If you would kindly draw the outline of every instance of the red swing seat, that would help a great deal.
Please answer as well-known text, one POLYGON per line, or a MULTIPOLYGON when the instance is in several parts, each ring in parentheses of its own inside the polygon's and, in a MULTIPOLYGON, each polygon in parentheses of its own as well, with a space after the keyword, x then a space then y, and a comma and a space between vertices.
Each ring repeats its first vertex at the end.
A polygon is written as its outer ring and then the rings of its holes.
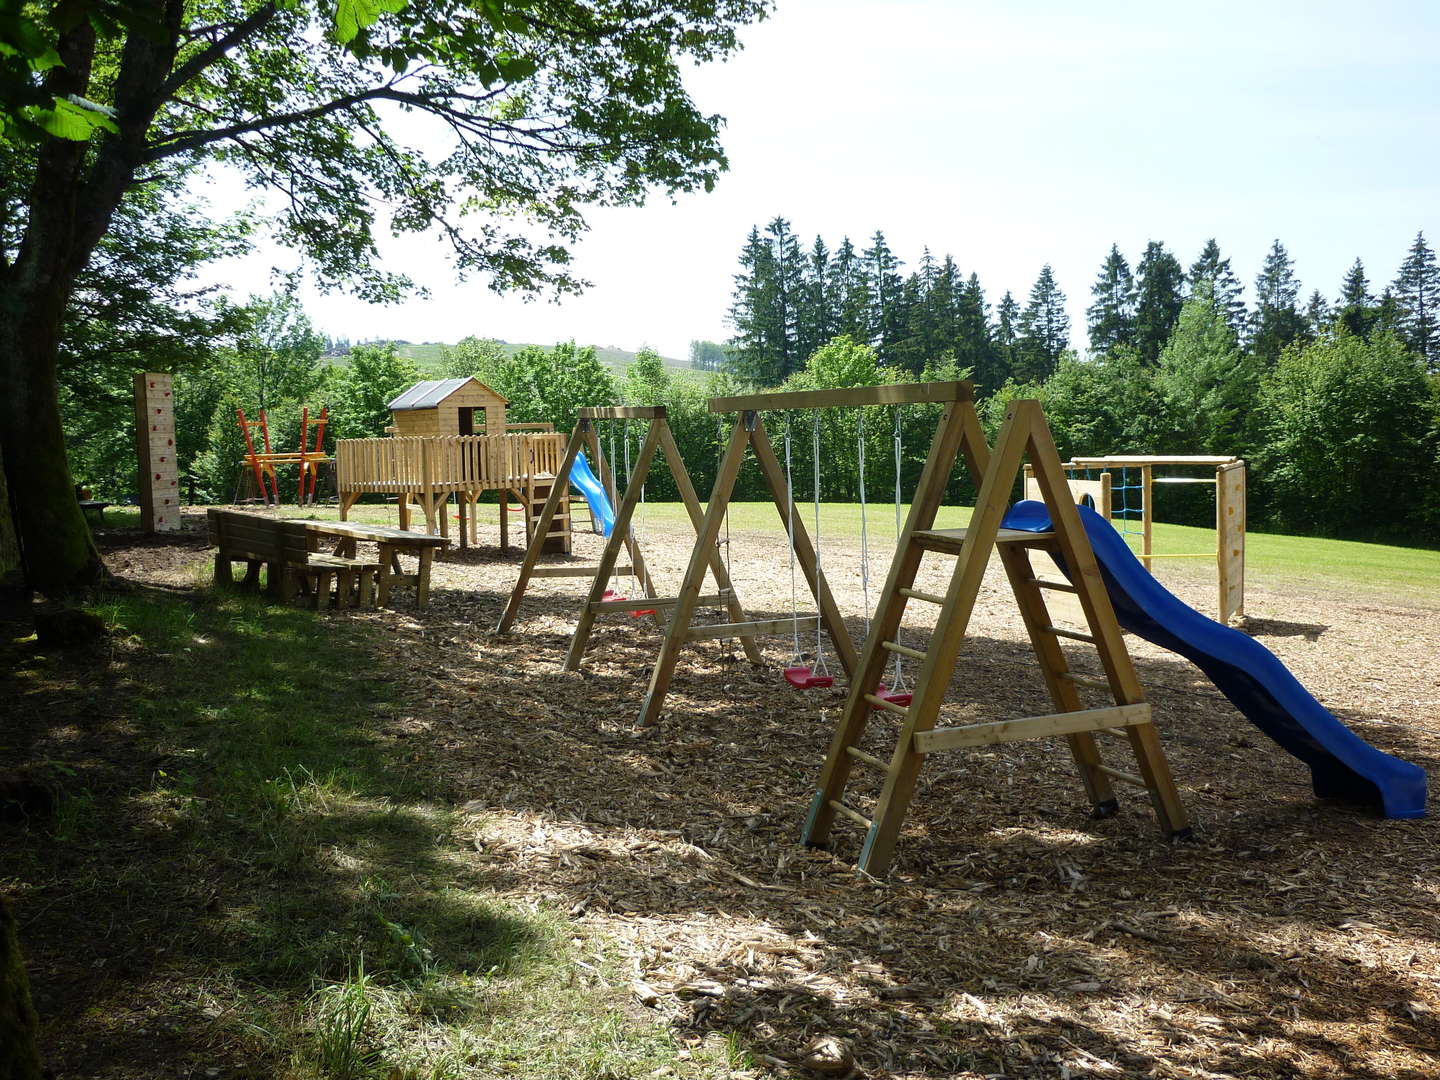
POLYGON ((825 688, 833 685, 834 681, 832 676, 815 674, 812 668, 803 665, 787 666, 784 670, 784 677, 788 683, 799 689, 825 688))
POLYGON ((628 597, 618 593, 613 589, 607 587, 602 596, 602 601, 608 602, 623 601, 628 597))

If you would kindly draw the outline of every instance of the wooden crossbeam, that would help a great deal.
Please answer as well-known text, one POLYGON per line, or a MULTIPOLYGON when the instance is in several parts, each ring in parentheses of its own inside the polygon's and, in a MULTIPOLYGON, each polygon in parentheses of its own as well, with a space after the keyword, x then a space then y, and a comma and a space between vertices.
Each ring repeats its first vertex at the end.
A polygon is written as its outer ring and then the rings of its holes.
POLYGON ((1151 708, 1146 702, 1131 705, 1048 714, 1015 719, 932 729, 915 735, 915 748, 918 753, 927 754, 940 751, 1097 730, 1104 728, 1118 728, 1151 721, 1151 708))
POLYGON ((684 640, 689 641, 744 637, 767 636, 796 633, 814 633, 820 624, 817 616, 792 619, 787 618, 736 623, 697 625, 688 627, 683 634, 684 640))

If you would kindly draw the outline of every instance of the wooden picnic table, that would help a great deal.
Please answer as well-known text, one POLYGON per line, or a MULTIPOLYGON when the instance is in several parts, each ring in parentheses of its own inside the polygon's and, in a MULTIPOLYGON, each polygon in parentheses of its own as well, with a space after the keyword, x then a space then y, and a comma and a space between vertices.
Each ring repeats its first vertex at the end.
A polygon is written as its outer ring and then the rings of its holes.
POLYGON ((333 554, 354 559, 358 541, 374 542, 379 550, 378 605, 387 606, 391 587, 396 584, 415 585, 418 607, 424 609, 428 603, 431 566, 436 549, 445 547, 449 541, 443 537, 383 526, 341 521, 308 521, 304 522, 310 536, 317 541, 332 537, 337 541, 333 554), (419 560, 417 574, 407 575, 402 572, 399 560, 401 554, 414 555, 419 560))

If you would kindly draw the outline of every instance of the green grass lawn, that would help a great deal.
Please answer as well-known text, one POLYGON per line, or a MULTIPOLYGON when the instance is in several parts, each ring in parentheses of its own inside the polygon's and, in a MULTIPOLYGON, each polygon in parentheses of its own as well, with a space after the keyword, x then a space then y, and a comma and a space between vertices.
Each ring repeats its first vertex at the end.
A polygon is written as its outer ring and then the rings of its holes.
MULTIPOLYGON (((1246 535, 1246 581, 1269 589, 1298 588, 1390 599, 1411 604, 1440 607, 1440 550, 1319 538, 1252 532, 1246 535)), ((1163 523, 1154 524, 1154 552, 1159 554, 1213 551, 1214 530, 1163 523)), ((732 503, 730 529, 783 538, 785 525, 771 503, 732 503)), ((822 503, 822 531, 825 536, 859 540, 861 516, 858 504, 822 503)), ((894 503, 879 503, 866 508, 873 551, 894 548, 894 503)), ((646 509, 649 521, 679 528, 686 523, 681 504, 649 502, 646 509)), ((352 512, 352 519, 378 524, 397 525, 396 510, 392 505, 360 504, 352 512)), ((1208 559, 1166 559, 1161 565, 1161 576, 1212 573, 1208 559)), ((106 526, 127 528, 138 526, 138 509, 118 507, 105 511, 106 526)), ((936 527, 953 528, 968 524, 970 507, 942 507, 936 527)), ((333 505, 303 509, 288 505, 281 510, 287 516, 313 516, 330 520, 338 515, 333 505)), ((481 510, 483 524, 494 519, 493 504, 481 510)), ((806 527, 811 527, 813 508, 802 503, 806 527)), ((1138 553, 1139 538, 1134 536, 1131 544, 1138 553)), ((511 521, 519 527, 518 514, 511 521)))

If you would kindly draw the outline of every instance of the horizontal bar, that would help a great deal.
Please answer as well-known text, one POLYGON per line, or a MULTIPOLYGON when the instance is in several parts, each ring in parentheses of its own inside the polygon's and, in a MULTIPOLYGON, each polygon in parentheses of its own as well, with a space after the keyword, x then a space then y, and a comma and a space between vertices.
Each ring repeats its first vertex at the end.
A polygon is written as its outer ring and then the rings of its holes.
POLYGON ((712 398, 709 402, 709 410, 720 414, 754 410, 775 410, 865 406, 893 404, 940 403, 973 400, 973 385, 968 382, 931 382, 821 390, 779 392, 712 398))
POLYGON ((785 634, 794 631, 810 632, 818 628, 819 622, 818 616, 793 619, 764 620, 749 622, 693 626, 686 630, 685 641, 701 640, 733 637, 748 637, 785 634))
POLYGON ((1084 467, 1098 467, 1107 465, 1136 466, 1194 465, 1221 466, 1234 464, 1242 460, 1234 457, 1201 455, 1195 456, 1176 455, 1170 456, 1121 455, 1106 457, 1075 457, 1069 464, 1084 467))
POLYGON ((1101 764, 1096 766, 1097 771, 1116 780, 1142 788, 1149 788, 1142 776, 1101 764))
POLYGON ((834 810, 865 828, 869 829, 872 825, 871 820, 838 800, 828 800, 827 805, 834 810))
POLYGON ((872 705, 901 716, 906 716, 908 713, 908 708, 894 703, 873 693, 867 693, 863 695, 865 700, 872 705))
POLYGON ((1212 552, 1188 553, 1157 553, 1143 554, 1139 557, 1150 559, 1159 558, 1208 558, 1213 559, 1218 557, 1218 552, 1210 551, 1212 552))
MULTIPOLYGON (((600 568, 596 566, 575 566, 557 565, 555 566, 537 566, 532 569, 531 576, 538 577, 594 577, 600 568)), ((612 573, 616 575, 628 575, 633 572, 633 568, 628 566, 620 566, 613 569, 612 573)))
POLYGON ((888 768, 887 764, 879 758, 853 746, 848 746, 845 748, 847 754, 861 761, 883 770, 888 768))
MULTIPOLYGON (((647 610, 674 607, 679 601, 679 597, 652 597, 633 600, 596 601, 590 604, 589 609, 594 612, 647 610)), ((696 597, 696 604, 708 604, 722 602, 728 599, 728 594, 717 594, 696 597)))
POLYGON ((1045 632, 1067 639, 1090 643, 1095 643, 1096 640, 1094 636, 1080 632, 1058 627, 1052 625, 1044 628, 1045 632))
POLYGON ((1055 591, 1073 593, 1078 593, 1077 587, 1070 582, 1036 577, 1029 582, 1039 588, 1055 591))
POLYGON ((933 604, 943 606, 946 602, 945 598, 937 595, 910 588, 901 588, 899 591, 901 595, 906 597, 921 600, 933 604))
POLYGON ((915 733, 914 748, 918 753, 929 753, 957 748, 996 744, 1026 739, 1063 735, 1127 726, 1149 722, 1151 711, 1148 702, 1102 708, 1041 715, 1002 721, 941 728, 915 733))
POLYGON ((659 419, 667 417, 667 410, 665 406, 653 406, 649 407, 603 407, 583 408, 577 409, 577 417, 587 419, 659 419))
POLYGON ((1153 484, 1206 484, 1213 485, 1217 483, 1216 477, 1159 477, 1151 479, 1153 484))
POLYGON ((881 647, 893 653, 909 657, 918 661, 924 661, 926 658, 926 653, 900 644, 892 641, 881 641, 881 647))

